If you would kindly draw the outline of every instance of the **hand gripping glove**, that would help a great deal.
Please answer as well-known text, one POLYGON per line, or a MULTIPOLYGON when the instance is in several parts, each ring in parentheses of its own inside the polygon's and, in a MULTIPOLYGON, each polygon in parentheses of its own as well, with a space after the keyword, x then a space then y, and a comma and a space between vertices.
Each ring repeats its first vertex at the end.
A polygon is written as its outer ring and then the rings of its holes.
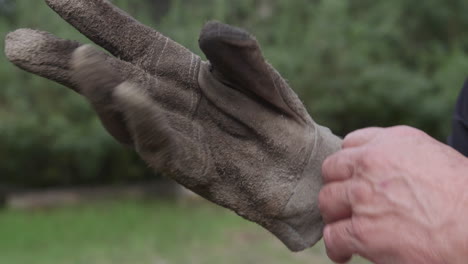
POLYGON ((323 224, 317 204, 319 190, 322 184, 321 167, 323 159, 340 149, 341 141, 327 129, 316 124, 307 113, 302 103, 284 79, 265 60, 255 39, 243 30, 215 22, 207 23, 201 33, 199 43, 208 60, 207 62, 183 47, 152 29, 141 24, 104 0, 46 0, 47 4, 64 19, 97 44, 109 51, 113 56, 86 45, 57 38, 48 33, 27 29, 21 29, 9 34, 6 39, 6 52, 8 59, 22 69, 58 82, 73 89, 87 98, 97 113, 108 132, 120 142, 132 146, 149 165, 214 203, 230 209, 247 219, 256 222, 274 234, 291 250, 298 251, 313 245, 322 237, 323 224))

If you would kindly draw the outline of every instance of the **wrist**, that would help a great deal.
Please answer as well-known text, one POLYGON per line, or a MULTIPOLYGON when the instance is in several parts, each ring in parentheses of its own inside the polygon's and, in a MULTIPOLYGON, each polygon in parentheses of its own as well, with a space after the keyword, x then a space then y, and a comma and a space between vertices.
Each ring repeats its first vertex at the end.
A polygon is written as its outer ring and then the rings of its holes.
POLYGON ((455 207, 452 212, 454 212, 446 216, 450 219, 446 223, 446 229, 441 230, 441 234, 444 234, 444 239, 437 239, 440 241, 441 255, 442 263, 459 264, 467 263, 468 255, 468 231, 466 228, 466 224, 468 220, 468 195, 465 194, 464 187, 468 186, 468 177, 466 177, 466 173, 468 170, 468 159, 460 154, 460 159, 459 164, 454 171, 454 178, 461 180, 457 183, 455 180, 454 185, 464 189, 458 190, 454 190, 453 206, 455 207))

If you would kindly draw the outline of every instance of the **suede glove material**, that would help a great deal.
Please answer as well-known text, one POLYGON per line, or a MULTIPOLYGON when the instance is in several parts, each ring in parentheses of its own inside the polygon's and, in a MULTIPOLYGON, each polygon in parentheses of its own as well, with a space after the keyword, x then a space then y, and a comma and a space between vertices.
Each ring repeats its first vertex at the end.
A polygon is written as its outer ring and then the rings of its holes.
POLYGON ((326 128, 316 124, 308 114, 300 100, 277 71, 265 61, 256 39, 241 29, 215 22, 207 23, 201 33, 199 43, 208 60, 204 61, 198 56, 156 31, 141 24, 105 0, 46 0, 47 4, 63 18, 94 42, 109 51, 113 56, 87 45, 57 38, 49 33, 28 29, 21 29, 9 34, 6 39, 6 54, 10 61, 25 70, 63 84, 86 97, 94 108, 108 132, 120 142, 133 147, 149 165, 214 203, 233 210, 238 214, 265 227, 295 252, 314 245, 321 237, 323 224, 318 207, 318 193, 322 185, 321 164, 326 157, 339 150, 342 141, 326 128))

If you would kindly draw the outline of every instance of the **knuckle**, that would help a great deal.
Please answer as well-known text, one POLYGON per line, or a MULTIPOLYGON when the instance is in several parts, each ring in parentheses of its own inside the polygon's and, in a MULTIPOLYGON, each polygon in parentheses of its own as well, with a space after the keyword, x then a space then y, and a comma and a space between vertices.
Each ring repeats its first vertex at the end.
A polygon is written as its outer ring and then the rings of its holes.
POLYGON ((322 165, 322 176, 325 183, 328 183, 336 181, 340 181, 348 179, 351 177, 354 171, 354 165, 347 154, 344 152, 339 152, 334 154, 324 161, 322 165))
POLYGON ((372 200, 372 194, 370 189, 365 183, 361 182, 353 182, 348 189, 348 195, 350 203, 356 206, 367 204, 372 200))
POLYGON ((369 170, 373 168, 378 165, 381 158, 379 154, 375 149, 371 148, 365 148, 367 149, 363 150, 361 154, 357 160, 357 164, 361 169, 365 171, 369 170))
POLYGON ((422 131, 413 127, 412 127, 404 125, 401 126, 391 127, 389 131, 392 132, 392 133, 400 136, 417 137, 425 136, 427 134, 422 131))

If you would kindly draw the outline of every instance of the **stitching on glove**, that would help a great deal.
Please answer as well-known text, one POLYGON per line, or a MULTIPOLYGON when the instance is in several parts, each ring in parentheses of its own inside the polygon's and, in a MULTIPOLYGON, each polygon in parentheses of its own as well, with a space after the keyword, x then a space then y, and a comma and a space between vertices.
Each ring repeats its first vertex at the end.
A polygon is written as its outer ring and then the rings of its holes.
POLYGON ((169 38, 166 37, 166 40, 162 50, 156 63, 157 64, 155 66, 156 70, 159 65, 160 61, 162 58, 165 52, 169 42, 169 38))
MULTIPOLYGON (((319 130, 317 124, 313 123, 313 128, 315 132, 315 136, 311 135, 314 139, 314 142, 312 147, 310 150, 310 154, 304 156, 306 157, 302 165, 301 174, 299 175, 303 176, 298 181, 293 189, 293 191, 291 195, 288 199, 285 205, 281 211, 280 210, 280 214, 285 211, 294 195, 295 195, 301 181, 304 177, 304 172, 307 165, 310 160, 317 152, 317 146, 319 134, 319 130)), ((308 131, 310 135, 311 133, 312 128, 309 127, 308 131)))
POLYGON ((279 90, 280 95, 290 110, 297 115, 297 117, 306 124, 307 124, 307 120, 297 111, 296 107, 291 107, 291 101, 289 97, 285 96, 285 89, 292 89, 288 87, 284 88, 286 86, 284 82, 281 78, 279 73, 267 62, 266 61, 267 67, 269 67, 270 68, 268 72, 276 90, 279 90), (280 89, 278 89, 277 84, 278 80, 279 81, 280 89), (271 72, 275 73, 275 76, 272 76, 271 72))

